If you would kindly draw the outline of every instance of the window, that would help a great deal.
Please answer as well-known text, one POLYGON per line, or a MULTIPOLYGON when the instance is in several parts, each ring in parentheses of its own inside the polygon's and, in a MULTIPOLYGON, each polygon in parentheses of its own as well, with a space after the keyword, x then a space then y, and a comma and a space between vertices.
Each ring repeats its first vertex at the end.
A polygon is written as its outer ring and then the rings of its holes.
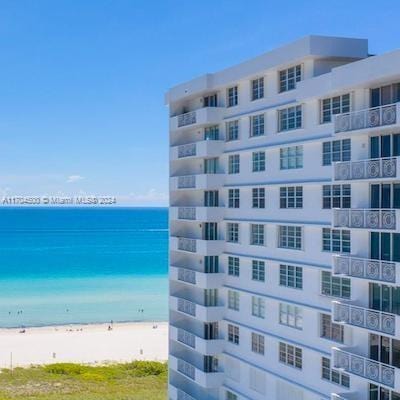
POLYGON ((231 208, 239 208, 240 206, 240 189, 229 189, 228 192, 228 207, 231 208))
POLYGON ((350 376, 337 370, 331 368, 331 362, 329 358, 323 357, 321 358, 322 366, 322 378, 331 382, 342 386, 348 388, 350 387, 350 376))
POLYGON ((226 400, 238 400, 238 399, 237 395, 229 391, 226 391, 226 400))
POLYGON ((238 140, 239 138, 239 121, 237 120, 233 120, 235 121, 230 121, 226 123, 226 132, 227 130, 226 139, 227 141, 231 141, 238 140))
POLYGON ((278 111, 278 128, 279 132, 291 130, 298 129, 302 127, 302 107, 301 105, 295 106, 284 109, 278 111))
POLYGON ((227 91, 228 103, 228 107, 230 107, 238 105, 238 86, 233 86, 235 87, 228 88, 227 91))
POLYGON ((265 208, 265 189, 263 188, 253 188, 252 191, 252 204, 253 208, 265 208))
POLYGON ((265 153, 264 151, 260 151, 258 152, 253 152, 252 155, 252 168, 253 172, 258 172, 265 171, 265 153))
POLYGON ((204 240, 218 240, 218 224, 213 222, 205 222, 202 230, 203 231, 202 238, 204 240))
POLYGON ((265 281, 265 263, 264 261, 252 260, 252 280, 263 282, 265 281))
POLYGON ((264 355, 265 348, 264 345, 264 336, 259 334, 253 333, 252 334, 252 339, 251 348, 253 352, 264 355))
POLYGON ((323 209, 340 208, 351 208, 351 185, 347 184, 342 185, 323 185, 322 189, 323 203, 323 209))
POLYGON ((301 289, 303 288, 303 268, 289 265, 285 265, 281 264, 280 267, 280 285, 292 288, 301 289))
POLYGON ((207 174, 216 174, 218 169, 218 158, 212 158, 208 159, 205 159, 204 162, 204 173, 207 174))
POLYGON ((264 135, 264 114, 260 114, 260 115, 251 116, 250 119, 251 128, 250 131, 250 136, 253 137, 260 136, 264 135))
POLYGON ((344 230, 327 228, 323 228, 322 232, 323 238, 323 251, 350 253, 351 249, 350 230, 344 230))
POLYGON ((204 272, 207 273, 218 273, 219 271, 219 257, 217 256, 204 256, 204 272))
POLYGON ((237 311, 239 311, 239 306, 240 296, 239 292, 230 290, 228 290, 228 308, 237 311))
POLYGON ((289 365, 299 369, 302 369, 302 349, 282 342, 280 342, 279 345, 279 361, 287 365, 289 365))
POLYGON ((302 249, 302 226, 279 226, 279 240, 278 247, 282 248, 298 250, 302 249))
POLYGON ((370 137, 370 159, 379 158, 395 157, 400 156, 400 132, 395 134, 374 136, 370 137))
POLYGON ((371 309, 378 310, 383 312, 395 314, 400 315, 400 286, 390 286, 382 284, 370 283, 369 286, 369 291, 370 299, 369 303, 371 309))
POLYGON ((264 319, 265 317, 265 300, 260 297, 258 297, 252 296, 252 315, 256 317, 264 319))
POLYGON ((296 87, 296 83, 302 80, 302 65, 296 65, 296 66, 283 70, 279 71, 279 92, 283 92, 297 88, 296 87))
POLYGON ((280 148, 280 170, 303 168, 303 146, 291 146, 293 147, 280 148))
POLYGON ((234 276, 238 277, 240 273, 240 259, 237 257, 228 256, 228 275, 234 276))
POLYGON ((204 129, 204 140, 219 140, 219 126, 217 125, 213 126, 207 127, 204 129))
POLYGON ((228 324, 228 341, 230 342, 238 345, 239 343, 239 327, 234 325, 228 324))
POLYGON ((227 240, 228 242, 237 243, 239 242, 239 224, 237 223, 228 223, 227 226, 227 240))
POLYGON ((264 97, 264 79, 265 78, 262 77, 252 80, 251 84, 252 92, 251 99, 254 100, 260 99, 264 97))
POLYGON ((207 207, 218 207, 219 205, 219 195, 218 191, 205 191, 204 194, 204 206, 207 207))
POLYGON ((344 339, 344 329, 343 325, 337 324, 332 322, 331 316, 327 314, 320 314, 320 337, 337 342, 343 343, 344 339))
POLYGON ((280 208, 302 208, 303 206, 303 188, 302 186, 299 186, 295 187, 281 187, 280 190, 280 208))
POLYGON ((337 96, 330 98, 321 100, 321 112, 320 110, 321 115, 320 119, 321 123, 327 123, 332 121, 332 115, 350 112, 350 94, 344 94, 346 95, 337 96))
POLYGON ((370 258, 376 260, 382 260, 389 261, 400 262, 400 233, 376 232, 370 232, 370 258))
POLYGON ((217 102, 218 104, 217 98, 217 94, 211 94, 213 95, 205 96, 203 99, 203 103, 204 107, 216 107, 218 106, 217 102))
POLYGON ((332 164, 332 162, 347 161, 351 161, 351 139, 345 139, 341 140, 337 140, 322 143, 322 153, 323 163, 322 161, 323 166, 327 166, 332 164))
POLYGON ((204 289, 204 305, 207 307, 212 307, 217 306, 218 302, 218 289, 204 289))
POLYGON ((251 227, 250 238, 250 244, 253 245, 258 245, 263 246, 264 244, 264 225, 260 224, 251 224, 250 227, 251 227))
POLYGON ((331 272, 326 271, 322 271, 321 276, 321 293, 328 296, 342 298, 346 299, 350 299, 351 295, 351 286, 349 278, 336 277, 332 276, 331 272))
POLYGON ((370 94, 370 103, 371 107, 375 107, 395 103, 400 101, 400 83, 395 83, 393 84, 387 85, 377 88, 371 89, 370 94))
POLYGON ((302 310, 298 307, 288 304, 280 303, 279 310, 279 320, 280 324, 286 325, 293 328, 302 329, 303 325, 302 310))
POLYGON ((229 158, 229 166, 228 173, 231 174, 236 174, 240 172, 240 155, 236 154, 234 155, 230 155, 229 158))

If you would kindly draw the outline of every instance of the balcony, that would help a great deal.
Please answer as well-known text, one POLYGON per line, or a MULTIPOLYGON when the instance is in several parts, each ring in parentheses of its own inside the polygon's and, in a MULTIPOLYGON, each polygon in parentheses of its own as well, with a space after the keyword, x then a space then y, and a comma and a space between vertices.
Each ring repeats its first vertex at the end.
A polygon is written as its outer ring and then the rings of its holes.
POLYGON ((394 127, 399 126, 400 122, 400 104, 396 103, 357 111, 336 115, 334 121, 334 129, 335 133, 364 131, 367 130, 371 131, 380 130, 385 127, 394 127))
POLYGON ((347 372, 364 378, 375 383, 382 384, 391 388, 396 388, 399 384, 399 380, 400 378, 398 369, 389 365, 372 360, 337 348, 333 348, 333 367, 342 369, 347 372))
POLYGON ((333 226, 340 228, 362 229, 375 230, 389 230, 396 231, 400 225, 399 216, 400 214, 398 210, 394 209, 333 209, 333 226))
POLYGON ((224 207, 170 207, 170 213, 169 215, 171 220, 183 220, 207 222, 218 222, 222 220, 224 215, 224 207))
POLYGON ((171 161, 179 160, 180 159, 195 158, 216 157, 221 155, 224 146, 224 142, 220 140, 204 140, 198 142, 171 147, 170 152, 170 157, 171 161))
POLYGON ((353 392, 349 392, 340 394, 335 393, 331 393, 331 400, 361 400, 360 396, 359 398, 359 393, 353 392))
POLYGON ((215 190, 220 188, 223 186, 225 178, 224 174, 220 173, 215 174, 205 174, 189 175, 170 177, 170 191, 185 189, 208 190, 215 190))
POLYGON ((187 315, 195 318, 201 321, 206 322, 210 322, 217 321, 222 319, 224 307, 222 306, 207 306, 201 305, 191 301, 175 296, 170 296, 170 309, 187 315))
POLYGON ((224 341, 221 339, 207 340, 183 329, 172 326, 170 328, 170 339, 180 342, 193 349, 200 353, 210 355, 216 355, 221 354, 223 347, 224 341))
POLYGON ((206 273, 197 271, 190 269, 170 265, 170 279, 172 280, 184 282, 202 288, 217 288, 221 286, 223 281, 224 273, 206 273))
POLYGON ((211 240, 195 239, 183 237, 170 236, 170 250, 175 251, 182 251, 191 253, 195 253, 201 255, 220 255, 223 251, 225 242, 222 240, 211 240))
POLYGON ((190 127, 191 128, 197 128, 204 125, 213 124, 218 124, 222 119, 225 108, 221 107, 205 107, 196 110, 175 116, 170 118, 170 130, 172 131, 179 130, 190 127))
POLYGON ((223 372, 205 372, 201 369, 190 363, 180 358, 170 355, 169 360, 169 365, 172 369, 181 373, 181 374, 194 381, 201 386, 205 388, 218 388, 221 386, 223 378, 223 372))
POLYGON ((171 384, 170 383, 168 393, 169 391, 169 399, 172 400, 197 400, 196 398, 190 395, 186 392, 181 389, 178 388, 171 384))
POLYGON ((389 158, 368 159, 364 160, 356 161, 334 162, 334 181, 352 181, 375 180, 392 180, 400 177, 399 170, 400 172, 400 157, 393 157, 389 158))
POLYGON ((351 325, 372 331, 390 335, 396 335, 396 332, 399 332, 399 317, 394 314, 387 313, 377 310, 370 309, 337 301, 333 301, 332 304, 333 308, 332 313, 332 318, 334 322, 351 325))
POLYGON ((335 255, 333 258, 333 273, 337 275, 343 275, 355 278, 360 278, 380 282, 395 284, 400 284, 400 267, 397 263, 388 261, 374 260, 342 255, 335 255))

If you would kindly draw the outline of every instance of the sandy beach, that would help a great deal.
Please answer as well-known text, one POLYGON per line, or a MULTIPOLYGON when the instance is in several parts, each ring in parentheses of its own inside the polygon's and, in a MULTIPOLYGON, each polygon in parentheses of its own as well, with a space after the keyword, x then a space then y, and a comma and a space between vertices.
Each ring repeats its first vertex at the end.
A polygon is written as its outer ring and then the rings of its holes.
POLYGON ((109 324, 78 325, 59 326, 32 328, 27 328, 25 333, 20 333, 20 329, 0 329, 0 367, 10 367, 11 359, 13 366, 25 366, 33 364, 45 364, 59 362, 99 363, 112 362, 126 362, 139 359, 144 360, 155 360, 162 361, 167 359, 168 347, 168 326, 166 322, 146 323, 115 323, 112 330, 108 329, 109 324))

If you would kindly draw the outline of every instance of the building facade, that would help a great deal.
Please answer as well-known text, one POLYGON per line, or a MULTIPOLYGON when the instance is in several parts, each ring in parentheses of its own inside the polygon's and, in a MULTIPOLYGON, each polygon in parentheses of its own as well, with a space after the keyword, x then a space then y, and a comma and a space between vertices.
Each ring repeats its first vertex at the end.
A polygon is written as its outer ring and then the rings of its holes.
POLYGON ((174 400, 341 400, 400 400, 400 392, 400 173, 400 50, 370 57, 367 40, 359 39, 309 36, 248 61, 213 74, 208 74, 170 89, 166 96, 170 114, 170 322, 169 399, 174 400))

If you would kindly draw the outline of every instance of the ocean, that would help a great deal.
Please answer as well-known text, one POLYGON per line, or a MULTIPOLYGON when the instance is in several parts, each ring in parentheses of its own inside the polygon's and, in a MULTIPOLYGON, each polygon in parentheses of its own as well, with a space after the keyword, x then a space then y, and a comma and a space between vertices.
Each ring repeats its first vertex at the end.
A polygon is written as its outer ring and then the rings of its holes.
POLYGON ((0 327, 22 327, 80 323, 89 323, 135 321, 166 321, 168 317, 168 208, 26 208, 0 208, 0 327))

